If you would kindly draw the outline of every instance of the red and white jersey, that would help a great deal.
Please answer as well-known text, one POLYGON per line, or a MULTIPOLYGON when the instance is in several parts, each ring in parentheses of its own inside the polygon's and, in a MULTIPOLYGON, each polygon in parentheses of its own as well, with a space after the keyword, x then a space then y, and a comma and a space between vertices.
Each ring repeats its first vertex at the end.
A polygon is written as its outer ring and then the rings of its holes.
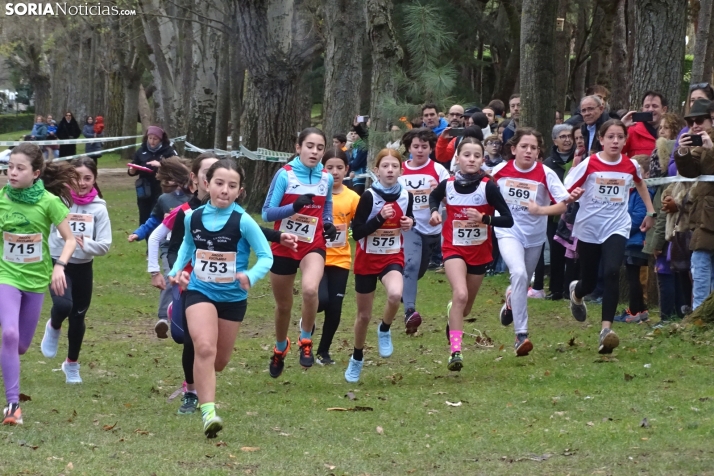
POLYGON ((641 170, 637 162, 622 154, 617 162, 608 162, 601 159, 599 153, 592 155, 570 170, 565 181, 565 185, 569 191, 577 187, 583 188, 584 192, 579 201, 580 206, 573 227, 573 236, 583 241, 590 243, 601 244, 614 233, 629 238, 631 229, 631 220, 628 210, 629 193, 631 188, 642 180, 641 170))
POLYGON ((313 194, 313 204, 304 207, 297 213, 274 223, 274 229, 280 231, 294 234, 298 236, 298 248, 296 252, 277 243, 271 243, 272 255, 287 257, 300 260, 311 251, 317 249, 326 249, 325 239, 323 235, 323 221, 322 214, 329 188, 329 173, 322 171, 320 181, 315 184, 305 184, 299 181, 295 173, 290 165, 286 165, 282 168, 287 172, 288 184, 279 206, 291 204, 301 195, 308 194, 313 194))
POLYGON ((429 224, 431 214, 429 204, 429 196, 432 190, 442 181, 447 179, 451 176, 444 167, 430 159, 423 165, 419 167, 413 166, 413 160, 409 160, 403 164, 402 176, 399 177, 399 183, 410 192, 414 196, 412 208, 415 222, 413 227, 420 233, 426 235, 433 235, 441 233, 441 225, 433 226, 429 224))
POLYGON ((452 177, 447 180, 446 189, 446 219, 443 225, 443 235, 442 251, 444 259, 454 256, 459 256, 469 265, 476 266, 486 264, 492 261, 492 245, 490 227, 482 223, 477 223, 469 220, 465 210, 470 208, 474 209, 485 215, 494 215, 495 208, 488 203, 486 193, 486 185, 491 178, 484 177, 474 193, 468 194, 459 194, 454 187, 455 179, 452 177))
POLYGON ((569 195, 562 182, 553 170, 539 162, 535 162, 529 170, 522 170, 517 167, 514 160, 510 160, 497 165, 493 170, 493 177, 511 211, 514 221, 513 227, 509 228, 498 227, 494 229, 497 238, 512 237, 518 239, 524 248, 528 248, 543 245, 547 238, 547 223, 548 217, 544 215, 534 215, 528 212, 528 202, 532 200, 541 206, 549 206, 552 202, 559 203, 568 199, 569 195))
MULTIPOLYGON (((409 192, 403 187, 400 194, 394 205, 395 215, 384 222, 378 230, 356 242, 356 248, 354 266, 354 275, 369 275, 380 274, 388 265, 397 264, 404 266, 404 259, 403 244, 401 235, 400 220, 407 212, 409 201, 409 192)), ((369 188, 365 193, 371 193, 373 202, 372 209, 368 217, 367 222, 379 214, 387 202, 378 194, 369 188)))

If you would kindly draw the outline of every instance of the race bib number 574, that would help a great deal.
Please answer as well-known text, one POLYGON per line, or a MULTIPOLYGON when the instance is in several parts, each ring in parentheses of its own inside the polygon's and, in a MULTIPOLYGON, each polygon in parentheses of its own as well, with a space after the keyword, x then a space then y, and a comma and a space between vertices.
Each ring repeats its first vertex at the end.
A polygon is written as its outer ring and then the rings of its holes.
POLYGON ((313 242, 319 218, 311 216, 299 214, 295 214, 290 217, 283 219, 280 226, 280 231, 290 233, 297 235, 299 241, 311 243, 313 242))

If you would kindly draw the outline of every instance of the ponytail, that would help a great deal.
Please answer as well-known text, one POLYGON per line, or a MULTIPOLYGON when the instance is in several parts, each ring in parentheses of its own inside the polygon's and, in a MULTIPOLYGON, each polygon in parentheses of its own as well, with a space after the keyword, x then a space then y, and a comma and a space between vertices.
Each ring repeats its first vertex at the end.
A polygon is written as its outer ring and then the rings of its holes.
POLYGON ((70 164, 66 162, 51 162, 46 164, 39 178, 43 180, 45 189, 51 193, 59 197, 65 204, 68 208, 72 206, 73 202, 71 194, 71 190, 77 192, 78 186, 79 175, 74 167, 70 164))

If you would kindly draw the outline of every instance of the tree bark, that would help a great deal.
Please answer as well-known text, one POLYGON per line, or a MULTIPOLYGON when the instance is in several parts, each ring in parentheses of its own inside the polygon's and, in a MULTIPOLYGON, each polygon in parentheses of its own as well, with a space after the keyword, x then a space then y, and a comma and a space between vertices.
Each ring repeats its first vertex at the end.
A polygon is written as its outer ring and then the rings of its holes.
POLYGON ((323 128, 328 138, 337 133, 346 133, 350 129, 355 115, 360 114, 360 88, 362 80, 362 50, 366 21, 364 0, 323 0, 325 39, 325 89, 323 103, 323 128))
POLYGON ((696 309, 686 318, 685 322, 689 323, 693 323, 700 320, 705 324, 710 325, 714 324, 714 293, 712 293, 704 300, 700 306, 696 309))
POLYGON ((112 71, 107 76, 107 110, 105 118, 105 129, 104 134, 108 137, 113 137, 120 136, 124 117, 124 91, 122 75, 119 71, 112 71))
POLYGON ((714 71, 714 6, 713 8, 712 15, 710 15, 709 40, 708 38, 703 70, 705 73, 703 77, 703 81, 711 83, 712 79, 712 74, 714 71))
POLYGON ((518 126, 528 126, 533 127, 542 133, 548 150, 552 144, 551 133, 555 111, 555 67, 554 63, 555 43, 555 33, 558 4, 552 1, 544 2, 537 0, 524 0, 521 14, 520 53, 520 75, 521 117, 518 126))
POLYGON ((612 109, 617 110, 621 108, 627 108, 630 103, 629 98, 631 83, 631 78, 628 67, 627 31, 626 24, 626 6, 627 0, 618 0, 613 33, 612 53, 611 88, 610 104, 612 109))
MULTIPOLYGON (((230 59, 229 55, 221 54, 218 59, 218 88, 216 100, 216 113, 215 126, 214 147, 219 149, 226 150, 227 146, 227 137, 229 134, 229 124, 231 111, 230 94, 230 59)), ((221 33, 221 46, 220 51, 224 52, 228 51, 228 33, 221 33)))
POLYGON ((635 7, 635 22, 638 26, 633 65, 633 83, 630 104, 633 109, 639 108, 643 93, 649 90, 660 90, 670 102, 676 105, 680 103, 680 93, 684 55, 687 12, 686 3, 679 0, 637 0, 635 7))
POLYGON ((706 57, 709 46, 710 36, 710 28, 712 20, 712 0, 700 0, 700 6, 699 10, 694 51, 694 55, 691 73, 691 84, 699 83, 704 81, 711 76, 711 69, 705 70, 706 57))
POLYGON ((584 94, 587 69, 588 50, 587 46, 590 36, 590 29, 588 21, 589 12, 587 7, 589 2, 585 0, 577 0, 578 7, 575 46, 575 55, 570 68, 571 73, 569 89, 569 97, 571 101, 570 108, 571 112, 575 112, 579 107, 579 103, 584 94))
MULTIPOLYGON (((306 2, 302 0, 239 0, 237 4, 242 53, 250 76, 251 84, 245 107, 249 115, 255 118, 255 138, 259 139, 262 148, 281 151, 294 151, 297 130, 301 125, 303 116, 300 110, 300 81, 322 46, 316 35, 313 15, 306 11, 306 2)), ((244 164, 250 181, 245 185, 248 192, 246 208, 256 211, 261 208, 271 180, 279 164, 262 161, 254 162, 246 160, 244 164)), ((243 131, 245 141, 247 137, 249 131, 243 131)))
POLYGON ((556 40, 554 61, 555 73, 555 101, 556 109, 563 113, 566 107, 566 100, 570 63, 569 59, 570 55, 572 31, 572 25, 567 22, 567 13, 569 9, 570 0, 559 0, 557 13, 557 17, 565 19, 563 31, 555 31, 555 42, 556 40))
POLYGON ((610 90, 612 86, 611 81, 613 37, 613 32, 615 24, 615 17, 617 10, 617 0, 599 0, 596 5, 596 17, 599 18, 599 23, 594 25, 593 29, 591 47, 592 52, 590 64, 595 74, 591 75, 592 83, 604 86, 610 90))
POLYGON ((516 1, 512 0, 505 0, 501 2, 503 8, 508 30, 508 36, 511 40, 511 49, 505 61, 505 65, 496 79, 496 83, 493 95, 494 97, 502 100, 507 104, 509 98, 515 91, 519 76, 520 62, 520 50, 521 44, 520 40, 521 28, 521 12, 516 1))
POLYGON ((138 111, 142 126, 143 133, 144 133, 153 122, 152 110, 149 103, 147 98, 146 93, 142 85, 139 86, 138 107, 138 111))
POLYGON ((245 67, 240 46, 240 40, 239 23, 237 17, 238 12, 234 2, 230 5, 231 11, 231 28, 229 31, 229 44, 228 48, 229 54, 230 84, 230 112, 231 124, 230 133, 232 140, 232 150, 238 150, 241 136, 242 135, 241 120, 245 80, 245 67))
POLYGON ((367 0, 367 13, 368 37, 371 45, 372 57, 371 96, 370 105, 371 131, 376 131, 370 134, 370 152, 369 156, 370 168, 377 151, 386 143, 378 137, 380 132, 386 132, 389 119, 384 109, 386 102, 394 100, 396 89, 396 72, 401 66, 403 55, 403 51, 396 38, 396 33, 392 23, 391 14, 393 7, 391 0, 367 0))

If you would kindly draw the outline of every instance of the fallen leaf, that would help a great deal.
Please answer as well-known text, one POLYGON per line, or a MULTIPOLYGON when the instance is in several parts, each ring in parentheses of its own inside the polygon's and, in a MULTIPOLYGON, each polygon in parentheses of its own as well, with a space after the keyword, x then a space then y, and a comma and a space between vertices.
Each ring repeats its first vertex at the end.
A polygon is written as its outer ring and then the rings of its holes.
POLYGON ((76 409, 75 411, 74 409, 72 414, 68 420, 66 421, 70 422, 73 422, 74 419, 77 415, 76 409))
POLYGON ((360 406, 356 406, 353 408, 348 410, 351 411, 359 412, 362 411, 373 411, 373 409, 372 407, 360 406))
POLYGON ((32 400, 31 396, 27 395, 23 393, 20 393, 19 397, 19 401, 21 402, 25 402, 30 401, 32 400))
POLYGON ((349 392, 344 396, 347 398, 352 401, 352 400, 356 400, 356 397, 354 393, 353 392, 349 392))
POLYGON ((384 435, 384 431, 382 427, 381 426, 377 426, 376 428, 376 432, 381 435, 384 435))
POLYGON ((347 408, 337 407, 330 407, 332 408, 327 408, 327 411, 348 411, 348 409, 347 408))
POLYGON ((635 376, 636 375, 632 375, 625 373, 624 376, 625 381, 631 381, 635 376))
POLYGON ((703 397, 699 398, 699 401, 703 402, 711 400, 711 397, 703 397))
POLYGON ((550 376, 551 374, 549 370, 547 370, 544 372, 544 376, 550 376))
POLYGON ((640 426, 640 427, 644 428, 648 428, 650 427, 648 419, 646 417, 641 421, 640 426))
POLYGON ((591 427, 594 426, 594 423, 591 421, 590 421, 586 423, 588 427, 589 426, 591 427))
POLYGON ((500 356, 498 357, 493 360, 498 361, 502 360, 503 356, 500 356))
POLYGON ((249 416, 257 416, 258 413, 256 412, 251 412, 250 411, 246 412, 246 415, 249 416))
POLYGON ((226 447, 227 445, 224 441, 220 441, 214 445, 217 447, 222 447, 220 446, 226 447))
POLYGON ((504 345, 502 345, 499 347, 499 351, 503 351, 504 349, 504 345))
POLYGON ((109 431, 115 428, 118 422, 114 422, 116 423, 112 425, 104 425, 103 428, 104 431, 109 431))
POLYGON ((694 325, 698 327, 703 327, 704 325, 704 323, 702 319, 699 318, 694 321, 693 322, 694 325))
POLYGON ((74 469, 73 463, 71 462, 69 462, 66 467, 67 470, 70 471, 74 469))
POLYGON ((458 407, 462 405, 462 403, 461 401, 457 402, 454 403, 449 401, 445 401, 445 404, 449 406, 456 407, 458 407))
POLYGON ((149 431, 145 430, 137 429, 133 432, 141 435, 148 435, 149 433, 149 431))
POLYGON ((438 395, 443 395, 447 393, 442 391, 438 391, 433 394, 438 395))
POLYGON ((258 447, 241 447, 241 451, 248 452, 253 452, 258 451, 261 449, 258 447))
POLYGON ((334 470, 336 467, 337 466, 325 463, 324 466, 326 468, 330 470, 334 470))

